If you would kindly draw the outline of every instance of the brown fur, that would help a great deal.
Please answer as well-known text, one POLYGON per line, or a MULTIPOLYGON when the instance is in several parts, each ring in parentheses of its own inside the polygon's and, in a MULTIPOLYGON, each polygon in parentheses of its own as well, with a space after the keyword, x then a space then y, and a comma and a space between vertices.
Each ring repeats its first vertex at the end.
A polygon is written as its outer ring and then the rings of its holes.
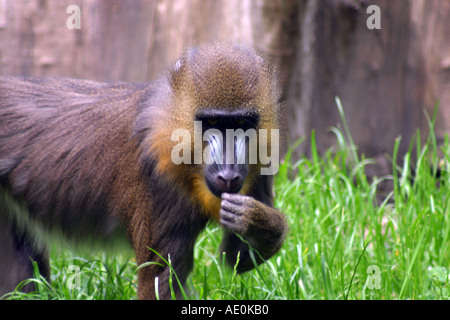
MULTIPOLYGON (((9 258, 0 263, 0 293, 12 290, 17 282, 31 276, 30 270, 19 273, 11 280, 10 267, 26 262, 30 256, 39 262, 46 276, 46 252, 36 239, 35 228, 41 228, 46 232, 61 231, 76 242, 93 238, 108 243, 125 231, 134 249, 138 264, 160 260, 148 247, 152 248, 171 261, 176 273, 183 283, 193 266, 193 251, 196 238, 210 217, 220 221, 224 202, 210 193, 204 181, 202 165, 174 165, 170 156, 174 143, 170 139, 172 131, 177 128, 188 128, 193 133, 193 124, 196 108, 213 107, 226 110, 245 109, 258 109, 261 115, 260 128, 278 128, 279 115, 278 92, 272 70, 263 59, 250 49, 228 44, 216 43, 189 50, 172 68, 169 75, 149 84, 104 83, 63 78, 5 77, 0 79, 0 193, 4 195, 0 200, 0 231, 6 239, 0 250, 1 255, 9 258), (22 204, 26 208, 25 217, 18 218, 18 214, 12 208, 11 202, 22 204)), ((245 212, 241 233, 266 260, 280 248, 286 228, 284 217, 272 207, 272 178, 258 175, 259 165, 253 165, 240 193, 249 195, 239 208, 245 212)), ((159 294, 161 298, 170 298, 169 268, 153 265, 140 269, 138 276, 138 295, 140 299, 155 299, 154 277, 159 277, 159 294)), ((249 247, 234 236, 234 224, 226 228, 222 247, 228 252, 228 259, 232 264, 240 250, 241 254, 240 270, 245 271, 253 267, 248 254, 249 247)))

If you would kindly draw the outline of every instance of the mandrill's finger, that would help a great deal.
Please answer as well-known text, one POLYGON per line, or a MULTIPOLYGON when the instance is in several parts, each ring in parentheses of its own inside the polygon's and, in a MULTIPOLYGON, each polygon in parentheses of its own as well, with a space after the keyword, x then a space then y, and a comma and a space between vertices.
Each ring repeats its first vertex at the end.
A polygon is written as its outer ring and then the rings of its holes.
POLYGON ((242 223, 242 218, 226 211, 224 210, 220 210, 220 224, 229 230, 233 232, 242 233, 240 234, 244 233, 245 229, 245 224, 242 223))
POLYGON ((233 222, 236 220, 236 215, 233 213, 229 211, 222 209, 220 209, 220 219, 221 219, 233 222))
POLYGON ((238 215, 242 215, 245 210, 243 206, 238 204, 236 204, 227 200, 222 200, 221 205, 221 210, 223 210, 231 214, 238 215))
POLYGON ((220 222, 222 226, 229 230, 233 232, 237 232, 236 228, 236 224, 233 222, 225 220, 221 220, 220 222))
POLYGON ((239 194, 236 194, 222 193, 222 200, 225 200, 232 203, 236 205, 243 205, 250 199, 251 199, 250 197, 239 194))

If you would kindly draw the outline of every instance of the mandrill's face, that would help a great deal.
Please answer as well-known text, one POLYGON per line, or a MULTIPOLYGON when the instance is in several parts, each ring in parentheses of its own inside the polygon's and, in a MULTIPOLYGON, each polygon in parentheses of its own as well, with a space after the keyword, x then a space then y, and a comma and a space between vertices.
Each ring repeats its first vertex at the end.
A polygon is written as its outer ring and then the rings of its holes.
POLYGON ((220 198, 222 193, 238 193, 242 188, 249 172, 249 143, 256 144, 256 128, 260 117, 256 111, 247 112, 237 111, 229 111, 209 109, 210 110, 200 110, 196 115, 196 120, 202 123, 202 133, 205 141, 204 158, 204 175, 205 181, 211 193, 220 198))

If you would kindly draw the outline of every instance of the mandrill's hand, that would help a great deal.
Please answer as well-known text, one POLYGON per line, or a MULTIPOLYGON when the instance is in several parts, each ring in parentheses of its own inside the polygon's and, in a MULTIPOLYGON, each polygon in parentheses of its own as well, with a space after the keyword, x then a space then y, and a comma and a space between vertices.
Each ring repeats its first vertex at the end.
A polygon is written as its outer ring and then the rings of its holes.
POLYGON ((250 197, 239 194, 234 194, 222 193, 222 199, 220 213, 220 223, 227 229, 232 232, 240 234, 244 236, 248 233, 250 224, 253 219, 253 215, 255 210, 256 204, 256 200, 250 197))
POLYGON ((240 234, 252 242, 256 245, 266 242, 276 243, 284 237, 284 233, 286 229, 286 223, 284 217, 276 210, 249 196, 238 194, 233 194, 223 193, 220 212, 220 223, 229 231, 240 234))
MULTIPOLYGON (((247 271, 255 266, 248 256, 248 247, 243 244, 234 234, 236 233, 241 235, 248 241, 252 248, 259 253, 258 257, 265 259, 270 258, 274 253, 278 251, 283 241, 287 228, 284 216, 275 209, 257 200, 252 197, 239 194, 231 194, 223 193, 220 212, 220 222, 227 232, 227 234, 222 244, 224 251, 228 252, 227 259, 230 264, 234 266, 239 250, 241 253, 241 259, 238 266, 238 272, 247 271)), ((263 262, 263 260, 258 259, 257 263, 263 262)))

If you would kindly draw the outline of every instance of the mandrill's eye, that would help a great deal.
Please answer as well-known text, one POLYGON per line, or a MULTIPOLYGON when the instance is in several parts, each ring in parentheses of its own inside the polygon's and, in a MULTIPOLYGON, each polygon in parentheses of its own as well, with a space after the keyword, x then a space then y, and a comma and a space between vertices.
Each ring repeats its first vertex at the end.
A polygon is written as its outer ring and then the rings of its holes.
POLYGON ((237 124, 241 126, 242 125, 246 123, 246 119, 244 118, 238 118, 236 121, 237 124))
POLYGON ((208 120, 208 124, 212 126, 214 126, 218 124, 218 119, 216 118, 209 118, 208 120))

